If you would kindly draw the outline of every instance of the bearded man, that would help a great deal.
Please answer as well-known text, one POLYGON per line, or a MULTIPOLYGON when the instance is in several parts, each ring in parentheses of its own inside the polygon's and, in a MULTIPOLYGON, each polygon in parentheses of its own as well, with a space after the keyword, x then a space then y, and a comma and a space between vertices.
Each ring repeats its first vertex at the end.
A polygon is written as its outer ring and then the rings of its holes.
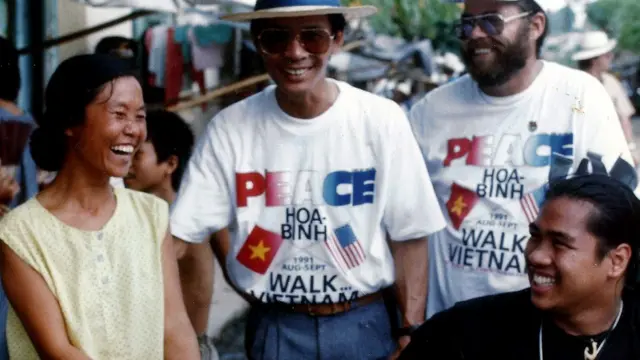
POLYGON ((461 41, 461 50, 468 74, 431 92, 412 108, 410 118, 442 210, 447 215, 447 228, 429 237, 429 286, 427 317, 451 307, 458 302, 482 296, 524 289, 529 286, 526 270, 525 250, 529 236, 529 226, 537 217, 548 180, 574 174, 597 173, 611 175, 635 190, 638 176, 631 165, 632 159, 612 102, 605 89, 597 79, 583 72, 540 59, 540 52, 547 30, 547 16, 535 0, 466 0, 464 11, 457 26, 457 34, 461 41))

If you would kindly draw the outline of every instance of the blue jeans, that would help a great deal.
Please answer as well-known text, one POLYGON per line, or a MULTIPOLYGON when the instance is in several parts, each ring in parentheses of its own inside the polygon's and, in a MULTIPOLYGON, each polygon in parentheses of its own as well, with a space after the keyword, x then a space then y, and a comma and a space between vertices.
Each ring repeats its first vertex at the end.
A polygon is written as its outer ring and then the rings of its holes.
POLYGON ((313 316, 301 313, 292 313, 277 307, 265 305, 253 305, 250 311, 246 330, 245 343, 248 359, 255 360, 336 360, 348 359, 369 360, 386 359, 396 349, 396 343, 392 336, 389 316, 383 299, 367 305, 353 308, 347 312, 330 316, 313 316))

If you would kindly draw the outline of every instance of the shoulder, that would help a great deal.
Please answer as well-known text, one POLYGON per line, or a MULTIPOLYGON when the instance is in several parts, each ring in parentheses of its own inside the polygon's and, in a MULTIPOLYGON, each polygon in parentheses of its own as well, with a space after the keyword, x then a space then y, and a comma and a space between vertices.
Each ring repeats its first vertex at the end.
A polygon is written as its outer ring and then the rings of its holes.
POLYGON ((445 104, 449 104, 457 102, 466 103, 475 85, 475 83, 470 75, 466 74, 448 83, 442 85, 430 91, 421 99, 414 104, 412 108, 412 113, 415 111, 428 111, 440 108, 445 104))
POLYGON ((126 188, 117 188, 115 190, 117 195, 118 201, 122 200, 136 209, 147 212, 151 212, 164 211, 168 212, 169 207, 167 202, 154 195, 126 188))
MULTIPOLYGON (((548 83, 546 88, 551 87, 561 94, 565 94, 571 99, 582 99, 585 97, 605 95, 606 93, 604 86, 597 78, 586 72, 581 70, 572 68, 553 62, 545 61, 544 63, 548 83)), ((582 104, 587 106, 590 104, 582 104)))
POLYGON ((5 234, 11 233, 19 229, 27 227, 37 227, 37 225, 42 223, 42 219, 37 212, 37 199, 33 198, 13 209, 0 219, 0 239, 5 234), (37 218, 40 221, 32 221, 37 218))
POLYGON ((223 109, 216 114, 207 125, 207 133, 227 133, 233 131, 241 132, 245 129, 256 125, 262 117, 257 115, 261 114, 267 109, 269 100, 276 87, 272 85, 249 97, 235 103, 223 109))
POLYGON ((123 200, 126 209, 120 213, 122 217, 120 220, 130 222, 133 218, 139 224, 145 224, 145 226, 149 226, 156 231, 156 237, 160 238, 164 236, 169 222, 169 204, 164 200, 154 195, 125 188, 115 190, 119 201, 123 200))
POLYGON ((347 103, 352 106, 360 108, 365 111, 372 114, 377 114, 377 111, 403 111, 397 103, 392 100, 375 94, 355 87, 345 82, 335 80, 331 80, 337 84, 340 90, 347 100, 347 103))
POLYGON ((377 134, 386 139, 390 133, 395 134, 399 132, 410 131, 405 111, 394 101, 363 90, 343 82, 333 80, 339 87, 343 97, 341 112, 349 122, 349 126, 357 126, 362 128, 367 134, 377 134))
MULTIPOLYGON (((504 329, 524 327, 533 321, 536 311, 530 301, 530 293, 529 289, 519 291, 504 293, 476 298, 470 300, 459 302, 454 306, 433 316, 425 325, 431 323, 430 327, 432 332, 438 332, 440 328, 460 334, 473 333, 481 329, 486 329, 489 323, 493 329, 504 329)), ((485 334, 492 337, 498 334, 485 334)))
POLYGON ((522 312, 522 310, 533 307, 530 300, 530 289, 485 296, 457 303, 452 309, 455 311, 469 315, 484 317, 493 317, 497 314, 506 314, 522 312))

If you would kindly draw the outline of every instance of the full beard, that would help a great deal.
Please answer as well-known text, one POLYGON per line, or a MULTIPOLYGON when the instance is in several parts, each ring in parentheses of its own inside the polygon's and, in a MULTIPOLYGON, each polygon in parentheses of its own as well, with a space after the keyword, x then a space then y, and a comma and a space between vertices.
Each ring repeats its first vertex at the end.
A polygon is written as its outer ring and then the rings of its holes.
POLYGON ((516 75, 519 71, 525 67, 530 51, 528 47, 529 42, 528 29, 526 26, 522 26, 517 33, 516 40, 502 49, 499 49, 494 46, 490 46, 495 52, 495 59, 492 65, 488 69, 484 70, 479 69, 474 65, 473 55, 474 47, 468 47, 468 50, 462 52, 462 58, 472 78, 478 83, 480 87, 491 87, 500 86, 506 83, 516 75))

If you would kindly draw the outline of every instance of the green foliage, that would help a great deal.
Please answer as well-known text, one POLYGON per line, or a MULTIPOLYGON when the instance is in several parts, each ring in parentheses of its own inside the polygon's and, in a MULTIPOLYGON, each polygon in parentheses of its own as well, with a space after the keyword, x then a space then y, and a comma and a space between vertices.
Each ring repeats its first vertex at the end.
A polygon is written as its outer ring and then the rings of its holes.
POLYGON ((426 38, 432 41, 434 48, 443 50, 456 51, 458 47, 458 42, 451 25, 460 18, 461 9, 455 4, 446 3, 441 0, 362 0, 358 1, 342 0, 347 5, 352 4, 373 5, 378 8, 378 13, 370 19, 370 24, 378 33, 401 37, 408 41, 412 41, 426 38))
POLYGON ((640 22, 637 21, 640 17, 640 1, 636 0, 599 0, 587 6, 587 14, 591 22, 612 36, 619 39, 619 48, 635 52, 640 53, 640 22))

